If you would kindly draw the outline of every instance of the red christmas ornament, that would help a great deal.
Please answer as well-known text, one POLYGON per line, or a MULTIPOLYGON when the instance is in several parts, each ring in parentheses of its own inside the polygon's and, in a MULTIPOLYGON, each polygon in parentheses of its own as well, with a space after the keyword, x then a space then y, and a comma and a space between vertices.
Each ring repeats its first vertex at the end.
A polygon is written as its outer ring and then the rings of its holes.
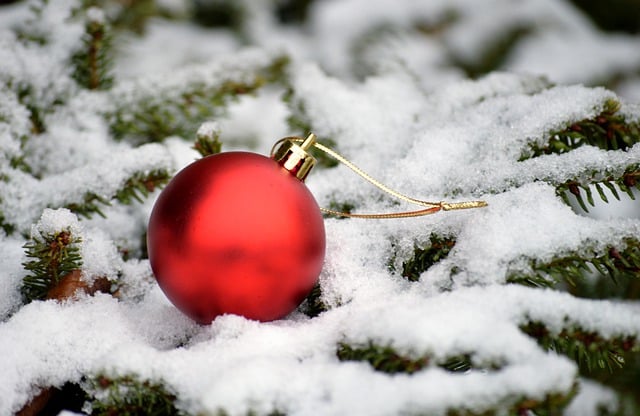
POLYGON ((189 165, 174 177, 159 196, 151 214, 147 236, 149 259, 159 285, 171 302, 181 311, 198 322, 208 324, 218 315, 229 313, 261 321, 278 320, 293 311, 309 293, 317 281, 323 263, 325 251, 325 235, 323 219, 316 201, 303 182, 315 161, 306 151, 316 140, 311 134, 300 147, 292 141, 285 141, 272 158, 246 152, 228 152, 205 157, 189 165))

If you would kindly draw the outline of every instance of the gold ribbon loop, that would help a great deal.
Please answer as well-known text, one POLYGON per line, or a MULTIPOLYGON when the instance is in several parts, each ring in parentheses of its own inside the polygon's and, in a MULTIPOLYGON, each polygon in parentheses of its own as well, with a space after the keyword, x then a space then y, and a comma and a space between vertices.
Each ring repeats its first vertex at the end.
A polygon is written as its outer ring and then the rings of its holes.
MULTIPOLYGON (((446 211, 478 208, 487 206, 486 201, 440 202, 432 202, 416 199, 405 195, 388 187, 372 177, 346 158, 337 152, 317 142, 313 141, 313 146, 336 160, 346 166, 362 178, 384 192, 406 202, 424 207, 425 209, 392 213, 368 214, 355 214, 324 208, 320 208, 322 212, 330 215, 342 217, 372 219, 381 219, 402 218, 422 216, 433 214, 441 211, 446 211)), ((298 137, 287 137, 280 140, 274 144, 271 154, 275 154, 275 150, 281 142, 288 140, 298 143, 302 143, 305 139, 298 137)))

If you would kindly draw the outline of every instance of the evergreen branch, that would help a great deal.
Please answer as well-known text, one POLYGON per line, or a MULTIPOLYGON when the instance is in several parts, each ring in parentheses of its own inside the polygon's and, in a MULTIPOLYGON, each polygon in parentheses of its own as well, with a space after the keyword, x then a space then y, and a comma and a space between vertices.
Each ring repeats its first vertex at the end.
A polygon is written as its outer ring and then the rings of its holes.
POLYGON ((85 33, 83 37, 83 48, 75 53, 71 58, 71 62, 74 68, 72 77, 77 81, 79 85, 91 90, 104 90, 110 88, 113 83, 113 78, 109 75, 112 62, 112 50, 111 37, 103 15, 101 10, 94 8, 89 8, 86 13, 91 14, 85 26, 85 33))
POLYGON ((108 416, 113 415, 131 416, 140 415, 184 415, 184 413, 175 407, 176 395, 168 390, 166 386, 161 382, 140 379, 135 375, 128 375, 111 378, 104 375, 100 375, 88 383, 88 394, 93 397, 88 401, 92 410, 91 414, 108 416))
POLYGON ((319 316, 323 312, 327 311, 329 308, 322 300, 321 295, 322 295, 320 283, 316 283, 309 294, 301 305, 300 308, 304 314, 312 318, 319 316))
MULTIPOLYGON (((109 18, 111 27, 117 31, 130 31, 142 36, 146 30, 147 21, 151 18, 161 15, 155 0, 137 0, 135 1, 120 1, 116 10, 110 10, 109 18)), ((99 2, 103 4, 108 3, 104 1, 99 2)))
MULTIPOLYGON (((340 343, 336 352, 337 356, 340 361, 367 361, 375 370, 391 374, 401 373, 412 374, 430 366, 436 366, 451 372, 464 372, 478 368, 472 361, 471 354, 462 354, 449 357, 443 360, 436 360, 428 354, 417 357, 410 357, 399 353, 390 346, 383 346, 370 342, 365 346, 353 346, 346 343, 340 343)), ((492 364, 481 369, 498 370, 502 365, 492 364)))
POLYGON ((125 183, 124 187, 115 193, 115 198, 121 203, 127 205, 131 204, 134 199, 142 204, 144 198, 148 197, 150 193, 151 193, 168 182, 171 176, 165 169, 156 169, 147 173, 137 172, 130 178, 125 183))
POLYGON ((454 64, 464 70, 469 78, 477 78, 501 67, 514 47, 524 38, 531 33, 532 29, 523 23, 507 29, 501 37, 485 44, 484 50, 475 61, 471 60, 454 57, 454 64))
POLYGON ((83 197, 81 202, 75 202, 67 204, 63 207, 68 209, 74 213, 86 218, 92 218, 93 214, 97 214, 101 217, 106 218, 106 214, 101 210, 101 206, 106 206, 110 205, 110 201, 107 199, 93 192, 86 192, 83 197))
MULTIPOLYGON (((472 370, 481 370, 498 371, 503 367, 503 363, 491 363, 481 366, 475 364, 471 353, 452 356, 441 360, 436 360, 428 354, 417 357, 410 357, 399 353, 389 346, 381 346, 370 342, 365 346, 352 346, 346 343, 340 343, 336 352, 339 361, 366 361, 377 371, 392 374, 402 373, 407 374, 413 374, 431 366, 435 366, 454 373, 465 373, 472 370)), ((467 409, 463 405, 458 408, 452 408, 447 411, 447 416, 483 416, 501 414, 523 415, 532 413, 542 415, 552 415, 561 414, 563 409, 568 405, 577 392, 577 385, 568 392, 562 392, 547 394, 543 399, 523 397, 510 404, 496 403, 497 408, 486 410, 467 409), (504 406, 508 407, 508 413, 503 411, 504 406)))
POLYGON ((455 245, 455 239, 451 237, 441 237, 435 234, 431 234, 429 238, 429 245, 425 247, 415 247, 413 257, 402 264, 402 276, 413 282, 419 281, 421 274, 442 259, 446 258, 455 245))
POLYGON ((558 256, 547 262, 532 260, 529 265, 529 270, 512 272, 507 278, 507 282, 521 284, 534 287, 551 287, 560 282, 565 282, 574 287, 592 273, 593 268, 602 275, 609 276, 614 283, 620 278, 637 279, 640 274, 640 240, 628 238, 624 240, 619 248, 612 246, 607 247, 602 255, 593 251, 588 253, 580 252, 573 252, 558 256))
POLYGON ((632 200, 636 200, 633 188, 640 190, 640 164, 634 164, 627 167, 621 175, 617 176, 609 175, 602 179, 596 179, 596 174, 591 178, 585 181, 569 180, 556 186, 556 192, 568 205, 569 203, 567 192, 571 193, 576 199, 581 208, 588 213, 588 205, 595 206, 594 195, 594 190, 603 202, 608 203, 609 199, 606 194, 605 189, 609 190, 616 199, 620 201, 620 196, 618 191, 625 192, 632 200))
POLYGON ((640 350, 636 349, 635 353, 633 350, 624 353, 623 356, 625 364, 624 367, 614 372, 603 369, 596 368, 589 374, 589 378, 613 389, 617 393, 619 401, 618 411, 612 414, 617 416, 636 415, 640 414, 640 398, 637 393, 638 389, 637 383, 640 378, 640 350))
POLYGON ((193 148, 203 157, 219 153, 221 152, 222 143, 219 141, 220 133, 216 124, 212 125, 205 123, 198 130, 196 134, 196 140, 193 148))
POLYGON ((588 331, 578 327, 562 329, 558 334, 549 330, 543 322, 529 322, 521 326, 522 331, 536 339, 544 349, 551 350, 569 357, 579 365, 582 372, 591 373, 595 368, 606 369, 611 372, 624 366, 624 354, 631 351, 636 352, 640 351, 640 344, 635 337, 626 336, 607 338, 594 331, 588 331))
MULTIPOLYGON (((356 206, 353 202, 338 202, 331 200, 328 205, 328 209, 340 212, 351 213, 356 206)), ((323 213, 323 218, 334 218, 340 220, 348 219, 350 217, 342 216, 337 216, 329 214, 323 213)))
POLYGON ((46 235, 42 238, 35 236, 24 245, 27 258, 33 259, 23 263, 23 268, 30 273, 23 278, 21 290, 24 302, 27 303, 39 299, 44 299, 50 290, 58 284, 63 277, 75 270, 79 269, 82 264, 79 245, 81 238, 74 236, 69 229, 46 235))
MULTIPOLYGON (((140 202, 157 188, 165 184, 171 177, 167 170, 160 169, 147 172, 136 172, 125 182, 121 188, 114 193, 111 197, 117 200, 120 204, 130 205, 134 200, 140 202)), ((81 202, 75 202, 67 204, 64 207, 79 215, 90 219, 94 213, 102 217, 106 215, 102 212, 101 207, 111 205, 109 197, 102 196, 92 192, 85 193, 81 202)))
MULTIPOLYGON (((222 114, 229 103, 241 96, 254 93, 265 85, 279 81, 284 75, 284 70, 288 62, 287 57, 277 56, 267 63, 251 69, 240 68, 236 71, 232 68, 226 68, 220 75, 222 79, 212 82, 208 81, 200 74, 193 74, 187 85, 151 89, 151 91, 135 92, 133 98, 122 100, 118 91, 112 91, 118 106, 105 114, 114 138, 130 140, 137 144, 149 142, 159 142, 170 136, 193 137, 196 133, 196 128, 203 120, 212 119, 222 114), (234 72, 241 72, 237 76, 234 72)), ((137 90, 144 89, 137 86, 131 86, 137 90)))
POLYGON ((624 116, 618 114, 621 104, 613 100, 608 100, 605 104, 602 112, 594 118, 582 120, 572 124, 564 129, 550 133, 548 141, 545 145, 531 143, 526 151, 520 157, 520 161, 544 155, 565 153, 584 145, 590 145, 606 150, 626 150, 640 141, 640 123, 626 121, 624 116))

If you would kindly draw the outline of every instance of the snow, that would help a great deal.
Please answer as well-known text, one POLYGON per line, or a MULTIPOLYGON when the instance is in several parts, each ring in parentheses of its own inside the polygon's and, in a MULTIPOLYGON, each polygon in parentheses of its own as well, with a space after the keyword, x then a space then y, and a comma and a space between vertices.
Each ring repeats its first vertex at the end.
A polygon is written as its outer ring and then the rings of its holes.
MULTIPOLYGON (((71 78, 67 52, 78 46, 83 19, 69 20, 75 1, 51 0, 42 11, 43 25, 31 27, 25 5, 0 10, 0 213, 17 231, 0 239, 0 414, 15 413, 42 388, 101 374, 138 376, 161 381, 178 396, 177 407, 194 414, 266 414, 274 410, 294 415, 445 413, 450 409, 486 410, 511 406, 517 398, 543 399, 550 394, 568 394, 578 381, 581 391, 566 412, 571 415, 595 414, 596 406, 616 407, 614 392, 579 376, 575 362, 545 350, 519 329, 530 322, 542 322, 553 335, 570 328, 596 332, 605 337, 640 337, 639 303, 581 299, 564 292, 505 284, 509 275, 566 253, 601 254, 610 246, 621 247, 626 238, 640 238, 640 219, 614 215, 584 216, 563 203, 554 190, 556 184, 589 178, 594 172, 614 176, 640 160, 640 144, 622 153, 586 146, 567 153, 519 160, 532 144, 543 144, 551 133, 600 114, 610 100, 620 101, 626 120, 639 120, 637 69, 640 65, 638 37, 602 34, 564 0, 462 0, 425 2, 348 0, 313 2, 307 27, 280 27, 267 12, 271 3, 244 2, 250 17, 242 38, 226 30, 198 28, 176 21, 152 18, 143 37, 127 35, 116 61, 116 85, 106 92, 82 91, 71 78), (389 221, 326 219, 327 255, 319 281, 327 311, 312 319, 297 310, 283 320, 261 323, 228 314, 207 325, 196 325, 170 304, 156 284, 140 243, 157 191, 141 204, 122 206, 112 199, 131 175, 161 169, 174 173, 198 157, 192 138, 170 135, 158 143, 139 144, 114 140, 108 126, 113 116, 132 117, 127 108, 180 99, 183 89, 207 89, 229 82, 251 81, 256 67, 265 67, 284 54, 291 58, 286 86, 274 85, 239 99, 227 111, 199 123, 198 135, 220 134, 223 150, 250 149, 266 155, 277 138, 307 133, 289 130, 286 120, 290 115, 308 122, 320 139, 332 139, 337 150, 377 179, 407 195, 432 201, 486 200, 486 208, 389 221), (103 277, 120 282, 117 293, 21 304, 20 291, 26 238, 64 230, 80 237, 83 279, 103 277), (477 367, 463 374, 448 372, 433 364, 413 375, 378 373, 366 362, 341 362, 335 354, 340 343, 363 347, 373 342, 413 358, 429 356, 435 364, 465 353, 477 367), (430 234, 457 238, 451 253, 410 283, 398 272, 417 246, 428 245, 430 234), (528 29, 496 71, 472 80, 454 63, 478 61, 491 43, 520 28, 528 29), (81 218, 61 207, 81 202, 90 191, 113 203, 103 209, 106 217, 81 218), (23 46, 10 27, 52 36, 49 44, 23 46), (606 88, 588 86, 611 74, 629 77, 619 85, 628 101, 606 88), (33 108, 41 110, 48 130, 33 136, 29 116, 33 108), (32 174, 11 167, 11 159, 24 153, 32 174), (18 95, 20 85, 32 88, 23 102, 18 95), (415 25, 435 31, 426 37, 415 25), (287 105, 280 98, 290 88, 287 105)), ((344 167, 319 167, 312 172, 306 183, 322 207, 341 202, 353 203, 355 212, 396 212, 411 208, 376 190, 344 167)), ((188 14, 184 1, 164 0, 161 7, 188 14)), ((85 17, 99 22, 110 13, 91 8, 85 17)))

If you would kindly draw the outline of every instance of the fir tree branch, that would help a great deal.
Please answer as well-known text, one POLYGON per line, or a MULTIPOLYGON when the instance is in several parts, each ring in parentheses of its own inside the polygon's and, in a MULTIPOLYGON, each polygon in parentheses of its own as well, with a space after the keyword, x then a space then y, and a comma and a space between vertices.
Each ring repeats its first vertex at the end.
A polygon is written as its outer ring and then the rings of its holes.
POLYGON ((579 205, 585 212, 589 212, 588 205, 595 206, 594 191, 603 202, 608 203, 609 199, 606 194, 606 189, 619 201, 620 197, 619 191, 623 192, 629 196, 632 200, 635 200, 633 188, 640 190, 640 164, 632 164, 626 168, 622 174, 617 176, 606 174, 606 177, 599 179, 600 174, 594 173, 591 178, 578 180, 569 180, 556 186, 556 193, 568 204, 570 204, 567 192, 574 195, 579 205))
POLYGON ((494 42, 487 42, 483 52, 474 60, 462 59, 458 57, 454 57, 454 63, 465 71, 470 78, 477 78, 499 68, 504 63, 512 49, 524 38, 531 33, 532 28, 524 24, 520 24, 510 28, 505 31, 500 38, 492 40, 494 42))
POLYGON ((619 247, 608 246, 602 255, 594 251, 588 252, 573 252, 560 255, 547 262, 532 260, 527 271, 516 271, 509 274, 507 282, 521 284, 534 287, 552 287, 560 282, 565 282, 573 286, 585 280, 594 270, 605 276, 609 276, 615 283, 619 278, 636 279, 640 276, 640 240, 628 238, 624 240, 619 247))
POLYGON ((596 368, 605 369, 611 372, 623 367, 625 363, 623 357, 626 352, 640 352, 640 344, 636 338, 628 336, 610 337, 608 338, 594 331, 588 331, 578 327, 566 328, 554 333, 542 322, 528 322, 520 327, 522 331, 536 339, 541 346, 547 350, 552 350, 558 353, 566 355, 577 363, 583 372, 590 373, 596 368))
MULTIPOLYGON (((353 346, 346 343, 340 343, 336 353, 339 360, 344 361, 367 361, 375 370, 391 374, 400 373, 412 374, 430 366, 436 366, 452 372, 465 372, 473 368, 479 369, 473 363, 470 354, 465 354, 448 357, 444 360, 438 361, 428 354, 417 357, 410 357, 399 353, 390 346, 383 346, 370 342, 364 346, 353 346)), ((492 365, 487 368, 494 369, 498 369, 502 365, 492 365)))
POLYGON ((520 161, 544 155, 565 153, 585 145, 590 145, 606 150, 626 150, 640 140, 640 123, 627 121, 624 116, 619 114, 620 103, 614 100, 608 100, 605 104, 602 112, 594 118, 582 120, 572 124, 564 129, 550 133, 547 144, 531 143, 526 151, 520 157, 520 161))
POLYGON ((220 133, 216 124, 212 124, 204 123, 198 130, 196 134, 196 139, 193 148, 195 150, 203 157, 219 153, 221 152, 222 143, 219 141, 220 133))
POLYGON ((146 173, 142 172, 137 172, 127 180, 122 188, 116 192, 115 197, 120 203, 127 205, 131 204, 133 200, 142 203, 144 198, 148 197, 150 193, 151 193, 168 182, 171 176, 167 170, 161 169, 157 169, 146 173))
MULTIPOLYGON (((339 361, 367 361, 375 370, 390 374, 412 374, 432 366, 438 367, 450 372, 463 373, 474 370, 481 370, 498 371, 503 367, 504 363, 491 363, 479 366, 474 361, 471 353, 452 356, 442 360, 436 360, 428 354, 416 357, 407 356, 399 353, 389 346, 381 346, 371 342, 364 346, 353 346, 346 343, 340 343, 336 352, 339 361)), ((535 398, 519 398, 514 404, 505 404, 497 403, 497 408, 489 410, 466 409, 463 404, 458 408, 449 409, 446 415, 467 416, 478 416, 504 414, 525 415, 531 412, 542 415, 547 414, 552 415, 561 414, 563 409, 568 405, 577 392, 577 384, 568 392, 547 394, 543 399, 535 398), (508 408, 506 414, 504 406, 508 408)))
POLYGON ((455 245, 455 238, 449 237, 442 237, 432 233, 429 238, 429 245, 422 247, 415 246, 412 258, 402 263, 402 276, 410 281, 415 282, 419 280, 422 273, 441 260, 446 258, 455 245))
POLYGON ((24 302, 27 303, 39 299, 44 299, 50 290, 58 284, 61 279, 73 271, 79 269, 82 264, 79 245, 82 239, 73 235, 69 229, 45 235, 43 239, 36 235, 24 245, 27 258, 32 259, 22 264, 24 269, 30 273, 23 278, 21 290, 24 302))
POLYGON ((92 192, 86 192, 81 201, 66 204, 64 207, 79 215, 90 219, 94 213, 102 217, 106 217, 104 213, 100 207, 112 205, 110 199, 113 198, 122 204, 129 205, 134 201, 141 202, 152 192, 166 183, 170 179, 171 175, 165 169, 159 169, 148 172, 135 172, 112 196, 102 196, 92 192))
POLYGON ((110 88, 113 82, 113 78, 109 75, 112 62, 112 52, 111 37, 102 10, 92 7, 87 10, 88 17, 85 26, 85 33, 83 37, 83 48, 75 53, 71 58, 71 62, 74 68, 73 77, 82 87, 92 90, 104 90, 110 88))
POLYGON ((139 85, 121 86, 122 92, 116 87, 112 92, 116 106, 113 110, 104 113, 113 135, 116 139, 126 139, 138 144, 161 141, 170 136, 179 136, 185 138, 194 137, 197 127, 203 120, 212 119, 222 114, 229 103, 242 95, 251 94, 266 85, 283 79, 288 60, 285 56, 274 56, 269 61, 253 64, 238 63, 236 69, 230 63, 220 64, 219 74, 212 68, 213 74, 203 74, 196 71, 183 76, 191 78, 183 85, 156 86, 149 88, 139 85), (219 78, 210 81, 211 75, 219 78))
POLYGON ((113 378, 103 375, 98 376, 88 382, 87 393, 92 397, 89 401, 92 415, 121 415, 125 416, 144 415, 185 415, 175 406, 176 396, 160 381, 142 380, 137 376, 132 374, 113 378))
MULTIPOLYGON (((328 209, 335 211, 349 213, 353 211, 356 206, 353 202, 336 202, 335 200, 331 200, 328 205, 328 209)), ((339 216, 323 213, 323 218, 334 218, 340 220, 348 219, 350 217, 339 216)))
POLYGON ((304 302, 300 306, 300 308, 304 314, 312 318, 319 316, 323 312, 324 312, 330 309, 322 300, 322 293, 320 284, 316 283, 309 294, 306 298, 304 302))

